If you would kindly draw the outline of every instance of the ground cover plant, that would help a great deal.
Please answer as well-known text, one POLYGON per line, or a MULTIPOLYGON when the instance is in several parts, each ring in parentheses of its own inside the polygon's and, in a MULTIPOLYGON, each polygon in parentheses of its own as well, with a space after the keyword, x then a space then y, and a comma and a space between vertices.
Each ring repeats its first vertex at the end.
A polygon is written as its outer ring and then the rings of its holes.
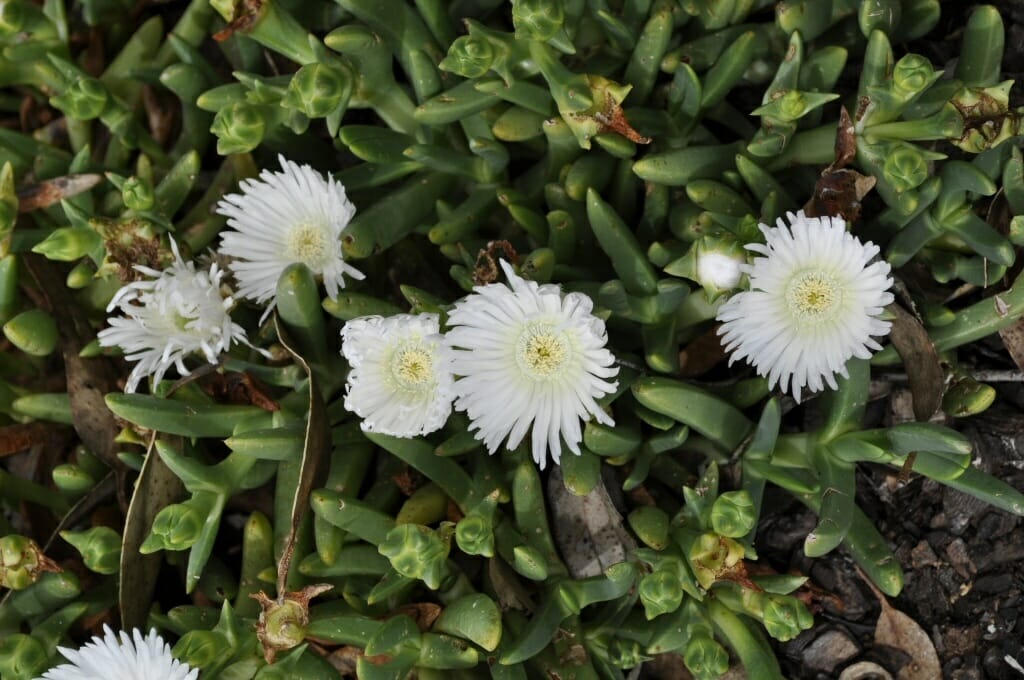
POLYGON ((1022 588, 1020 421, 1024 296, 1016 255, 1024 240, 1024 158, 1019 147, 1023 107, 1012 83, 1024 30, 1008 8, 922 0, 424 0, 5 1, 0 9, 0 315, 4 336, 0 367, 0 677, 125 678, 616 678, 1013 677, 1024 672, 1017 611, 1022 588))

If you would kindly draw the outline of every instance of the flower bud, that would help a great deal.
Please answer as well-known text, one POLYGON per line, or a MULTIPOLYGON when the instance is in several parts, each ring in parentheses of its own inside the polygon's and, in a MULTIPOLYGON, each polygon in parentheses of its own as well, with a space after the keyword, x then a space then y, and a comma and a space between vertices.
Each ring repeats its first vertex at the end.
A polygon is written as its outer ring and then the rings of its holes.
POLYGON ((732 538, 737 538, 747 535, 755 526, 757 519, 756 510, 748 492, 744 490, 722 493, 715 501, 711 510, 711 520, 714 531, 720 535, 732 538))
POLYGON ((705 635, 693 636, 687 643, 684 652, 684 662, 687 668, 693 675, 696 680, 715 680, 723 676, 728 669, 729 663, 728 653, 717 641, 705 635))
POLYGON ((886 156, 883 168, 883 176, 896 192, 904 192, 921 185, 928 176, 928 163, 917 149, 909 145, 903 144, 895 144, 886 156))
POLYGON ((159 512, 154 520, 151 532, 140 547, 140 553, 147 554, 162 550, 185 550, 191 547, 198 539, 206 518, 204 513, 197 508, 193 498, 184 503, 168 505, 159 512))
POLYGON ((139 177, 133 176, 126 179, 121 187, 122 197, 126 207, 132 210, 141 211, 149 210, 153 207, 155 199, 154 195, 154 191, 151 183, 139 177))
POLYGON ((109 94, 102 82, 95 78, 89 77, 77 78, 62 94, 50 98, 51 105, 73 118, 84 121, 94 119, 100 116, 107 107, 109 100, 109 94))
POLYGON ((715 580, 728 573, 741 559, 744 553, 743 547, 732 539, 712 533, 706 533, 699 536, 690 547, 688 558, 696 578, 702 588, 709 589, 715 580))
POLYGON ((893 87, 902 94, 915 94, 922 91, 931 84, 934 79, 935 71, 930 61, 921 55, 907 54, 896 63, 893 70, 893 87))
POLYGON ((564 20, 564 11, 561 0, 514 0, 512 10, 512 15, 516 38, 540 41, 545 41, 555 36, 562 27, 564 20))
POLYGON ((241 101, 232 104, 218 111, 211 127, 211 131, 218 139, 217 152, 222 155, 245 153, 257 147, 263 139, 266 129, 266 123, 260 106, 241 101))
POLYGON ((676 611, 682 603, 683 593, 679 576, 672 569, 660 569, 646 575, 641 579, 638 593, 645 610, 646 619, 650 620, 662 614, 676 611))
POLYGON ((77 549, 82 556, 85 567, 99 574, 113 574, 119 571, 121 551, 121 536, 111 528, 103 526, 99 526, 80 532, 64 531, 60 534, 62 538, 77 549))
POLYGON ((452 43, 446 57, 440 62, 439 68, 467 78, 477 78, 487 74, 495 60, 495 48, 488 40, 473 36, 461 36, 452 43))
POLYGON ((666 273, 695 281, 703 287, 709 300, 713 300, 724 293, 732 291, 739 285, 743 272, 741 268, 746 262, 746 255, 741 245, 732 236, 704 236, 693 243, 686 255, 663 268, 666 273))
POLYGON ((404 524, 390 530, 378 547, 380 553, 389 559, 394 569, 400 574, 408 578, 421 579, 431 590, 436 590, 449 572, 447 561, 450 547, 448 541, 442 540, 438 533, 425 526, 413 524, 404 524))
MULTIPOLYGON (((261 610, 257 626, 257 635, 263 648, 265 660, 272 664, 278 651, 294 648, 304 641, 309 618, 309 601, 318 595, 332 588, 330 584, 315 584, 294 592, 286 592, 275 600, 269 598, 262 590, 249 596, 259 602, 261 610)), ((196 644, 204 642, 198 639, 196 644)))
POLYGON ((610 663, 617 668, 626 669, 631 669, 653 658, 643 653, 643 648, 640 643, 634 640, 619 638, 614 638, 608 648, 608 655, 610 663))
POLYGON ((7 678, 30 678, 38 676, 49 664, 47 651, 42 643, 33 636, 20 633, 11 633, 0 638, 0 677, 7 678))
POLYGON ((767 593, 764 597, 763 610, 763 624, 769 635, 778 640, 784 642, 794 639, 804 630, 810 628, 813 622, 813 618, 802 602, 792 597, 767 593))
POLYGON ((44 554, 36 542, 24 536, 14 534, 10 534, 0 538, 0 586, 15 590, 21 590, 35 583, 44 572, 61 572, 60 567, 44 554))
POLYGON ((310 118, 320 118, 325 117, 347 106, 353 90, 355 75, 350 68, 339 63, 314 63, 303 66, 295 74, 289 83, 287 91, 281 103, 285 107, 297 110, 310 118))
POLYGON ((468 555, 478 555, 486 557, 493 557, 494 551, 493 519, 489 519, 481 514, 471 512, 457 523, 455 536, 459 548, 468 555))
POLYGON ((4 335, 20 350, 33 356, 47 356, 55 350, 58 339, 58 333, 56 323, 52 316, 42 309, 32 309, 19 314, 2 326, 4 335))

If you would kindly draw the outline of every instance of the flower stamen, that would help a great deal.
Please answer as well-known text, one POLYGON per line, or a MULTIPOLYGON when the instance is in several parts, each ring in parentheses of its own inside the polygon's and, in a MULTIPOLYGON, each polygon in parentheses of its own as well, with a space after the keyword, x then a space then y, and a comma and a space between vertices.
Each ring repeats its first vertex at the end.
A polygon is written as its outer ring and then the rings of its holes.
POLYGON ((516 358, 519 364, 528 376, 537 380, 549 379, 560 371, 568 359, 568 344, 564 336, 556 332, 547 325, 529 325, 521 335, 517 344, 516 358))
POLYGON ((285 256, 296 261, 301 261, 315 271, 321 270, 330 254, 325 236, 326 227, 321 227, 306 223, 294 225, 287 235, 285 246, 285 256))
POLYGON ((797 319, 807 322, 820 322, 832 317, 841 304, 843 296, 842 288, 831 274, 820 271, 812 270, 796 275, 788 286, 785 294, 788 307, 797 319))

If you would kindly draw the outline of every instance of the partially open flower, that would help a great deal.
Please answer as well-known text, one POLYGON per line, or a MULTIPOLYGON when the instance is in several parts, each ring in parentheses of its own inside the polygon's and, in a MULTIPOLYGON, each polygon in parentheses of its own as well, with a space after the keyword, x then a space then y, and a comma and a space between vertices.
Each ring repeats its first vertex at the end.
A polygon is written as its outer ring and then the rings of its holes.
POLYGON ((349 321, 342 330, 342 352, 352 368, 348 377, 345 407, 362 418, 362 430, 406 438, 428 434, 441 428, 450 414, 453 397, 450 357, 439 331, 439 322, 436 314, 407 315, 403 314, 385 318, 377 316, 363 317, 349 321))
POLYGON ((220 354, 228 350, 234 341, 249 345, 244 328, 232 321, 229 312, 235 301, 222 287, 223 271, 214 263, 207 269, 197 269, 195 263, 183 261, 172 239, 174 261, 163 272, 137 265, 134 269, 150 278, 127 284, 117 292, 107 308, 108 312, 118 309, 124 315, 108 318, 109 327, 100 331, 97 336, 100 344, 106 347, 119 346, 124 351, 126 360, 138 362, 129 375, 125 391, 134 392, 143 378, 152 374, 155 382, 159 382, 170 367, 175 366, 181 375, 189 374, 183 359, 198 352, 211 364, 217 363, 220 354))
POLYGON ((170 647, 153 629, 144 638, 138 629, 133 630, 131 636, 122 630, 118 638, 108 625, 104 625, 104 638, 95 637, 78 650, 58 647, 59 652, 70 662, 50 669, 42 676, 42 680, 135 680, 142 678, 149 680, 197 680, 199 669, 192 669, 172 656, 170 647))
POLYGON ((494 284, 474 288, 474 292, 456 304, 448 316, 451 329, 446 337, 454 356, 453 372, 462 378, 455 382, 456 408, 468 412, 472 426, 492 454, 506 437, 509 448, 517 447, 532 426, 532 456, 541 468, 545 467, 548 451, 558 464, 563 440, 578 455, 582 433, 580 423, 593 417, 603 424, 614 424, 595 400, 616 390, 614 357, 606 348, 607 337, 604 322, 591 314, 592 300, 579 292, 563 295, 558 285, 541 285, 518 277, 506 261, 500 262, 510 285, 494 284))
POLYGON ((879 319, 885 305, 892 303, 890 265, 884 261, 872 262, 880 249, 871 243, 864 244, 846 231, 844 220, 838 217, 807 218, 802 211, 789 216, 791 227, 780 218, 776 229, 761 225, 767 244, 750 244, 745 247, 762 255, 741 269, 749 275, 751 290, 736 294, 720 308, 717 318, 723 323, 719 330, 732 361, 745 358, 756 367, 758 374, 767 377, 771 386, 791 391, 798 402, 803 388, 817 392, 826 386, 837 389, 835 375, 847 376, 846 364, 851 357, 866 359, 881 346, 871 336, 882 336, 889 332, 890 323, 879 319))
POLYGON ((227 194, 217 206, 217 212, 228 217, 228 229, 223 232, 220 253, 236 258, 230 267, 239 285, 239 295, 262 304, 269 302, 268 313, 276 304, 275 296, 278 280, 285 268, 294 263, 302 263, 323 280, 328 296, 333 300, 345 285, 343 274, 359 280, 365 276, 342 259, 341 236, 355 213, 355 208, 347 198, 344 186, 330 177, 326 178, 308 165, 299 165, 279 155, 282 172, 262 171, 259 180, 249 179, 241 183, 242 194, 227 194))

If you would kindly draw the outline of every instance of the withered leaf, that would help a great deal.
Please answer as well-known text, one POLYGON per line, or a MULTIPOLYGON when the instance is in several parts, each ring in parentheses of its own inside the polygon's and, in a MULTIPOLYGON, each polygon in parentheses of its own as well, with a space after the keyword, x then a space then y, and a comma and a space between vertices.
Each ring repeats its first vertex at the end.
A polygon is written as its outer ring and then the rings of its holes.
POLYGON ((998 331, 1004 345, 1017 366, 1024 371, 1024 317, 1009 326, 1001 329, 998 331))
POLYGON ((556 544, 573 578, 582 578, 600 575, 610 566, 627 560, 631 551, 636 549, 636 542, 624 527, 622 516, 616 508, 603 482, 599 480, 595 487, 586 496, 576 496, 566 489, 560 466, 555 466, 548 478, 547 495, 553 518, 552 528, 556 544))
POLYGON ((309 497, 313 489, 324 486, 326 476, 331 439, 326 410, 317 380, 307 361, 298 352, 289 338, 279 317, 275 313, 275 328, 280 342, 307 374, 309 406, 302 457, 294 495, 292 499, 290 515, 291 519, 278 564, 277 583, 277 593, 283 593, 287 590, 292 560, 301 523, 309 514, 309 497))
POLYGON ((184 485, 155 451, 156 432, 150 440, 146 456, 129 505, 123 530, 119 585, 119 602, 122 624, 125 629, 145 626, 162 559, 159 553, 144 555, 138 551, 148 534, 157 513, 172 502, 176 502, 185 492, 184 485))
POLYGON ((897 680, 931 680, 942 677, 942 670, 936 650, 927 633, 909 616, 891 606, 886 598, 866 576, 861 572, 862 577, 880 602, 881 612, 876 624, 875 643, 901 650, 909 656, 911 661, 902 667, 897 674, 897 680))
POLYGON ((919 421, 927 421, 939 408, 945 388, 945 378, 937 351, 922 323, 896 302, 886 307, 895 317, 892 323, 891 342, 904 363, 913 400, 914 417, 919 421))
POLYGON ((92 189, 103 180, 102 174, 84 173, 54 178, 20 188, 17 192, 18 200, 18 212, 25 213, 48 207, 66 199, 92 189))

